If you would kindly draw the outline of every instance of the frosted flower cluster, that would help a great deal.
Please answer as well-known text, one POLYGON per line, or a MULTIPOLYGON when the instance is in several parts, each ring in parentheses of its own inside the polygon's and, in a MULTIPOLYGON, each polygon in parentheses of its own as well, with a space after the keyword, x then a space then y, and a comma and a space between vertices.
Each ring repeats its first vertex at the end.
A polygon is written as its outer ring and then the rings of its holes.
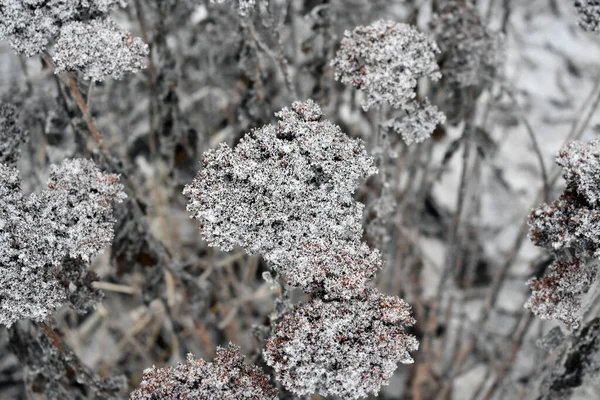
POLYGON ((476 7, 467 1, 450 0, 443 2, 437 14, 431 22, 431 28, 435 35, 435 39, 441 51, 440 65, 444 76, 450 84, 463 88, 479 85, 490 80, 495 76, 504 56, 504 40, 502 34, 489 31, 484 24, 476 7))
POLYGON ((123 200, 125 196, 117 175, 103 174, 91 160, 76 159, 64 161, 60 166, 52 166, 47 190, 27 196, 21 192, 17 169, 0 163, 0 299, 0 324, 11 326, 16 320, 28 318, 40 321, 66 301, 70 301, 78 308, 87 308, 85 301, 73 293, 79 289, 86 290, 93 295, 90 285, 93 275, 73 272, 74 265, 82 266, 111 242, 113 235, 112 204, 123 200))
POLYGON ((28 136, 28 132, 20 127, 17 121, 18 117, 18 110, 12 104, 6 103, 0 101, 0 164, 13 165, 18 161, 20 154, 20 145, 26 141, 28 136))
POLYGON ((579 0, 574 2, 574 5, 580 17, 579 21, 579 25, 586 31, 600 33, 600 1, 596 0, 579 0))
POLYGON ((63 27, 57 40, 53 57, 57 67, 55 72, 70 71, 80 71, 86 80, 102 81, 106 76, 111 76, 116 79, 120 79, 127 72, 135 72, 145 67, 145 58, 149 52, 148 46, 139 38, 135 38, 123 30, 110 19, 99 19, 84 23, 75 21, 68 24, 63 27))
POLYGON ((559 260, 552 264, 550 272, 545 277, 538 279, 532 279, 527 282, 533 293, 525 306, 530 309, 540 318, 546 320, 556 319, 575 327, 577 323, 576 316, 581 307, 581 296, 588 291, 597 274, 597 266, 586 266, 577 258, 570 261, 559 260))
POLYGON ((404 142, 408 145, 415 143, 421 143, 427 139, 435 129, 437 125, 443 124, 446 120, 446 116, 436 107, 426 101, 422 103, 415 102, 407 105, 405 109, 407 115, 403 118, 394 120, 388 127, 401 135, 404 142))
POLYGON ((274 400, 278 398, 276 391, 269 382, 269 377, 257 367, 246 364, 238 346, 230 344, 227 348, 217 347, 215 359, 211 362, 194 359, 193 355, 189 354, 186 363, 175 366, 158 369, 154 367, 145 370, 140 387, 131 393, 130 400, 136 400, 191 399, 200 400, 213 400, 217 399, 230 400, 246 399, 251 400, 274 400))
POLYGON ((410 25, 383 20, 379 20, 367 26, 356 27, 352 32, 346 31, 335 59, 331 62, 335 69, 335 79, 364 91, 366 97, 362 102, 362 106, 365 111, 376 105, 387 104, 394 108, 403 109, 407 115, 402 119, 397 120, 388 126, 401 135, 408 145, 421 142, 431 135, 437 124, 445 123, 445 116, 427 101, 422 104, 416 98, 416 89, 419 79, 427 77, 435 81, 442 77, 436 62, 436 55, 439 51, 438 45, 410 25))
POLYGON ((375 105, 384 103, 396 108, 404 108, 406 104, 412 102, 416 96, 415 89, 420 78, 425 76, 437 81, 441 76, 436 60, 436 54, 439 50, 436 44, 410 25, 391 21, 379 20, 367 26, 358 26, 352 31, 346 31, 335 59, 331 62, 335 69, 335 79, 364 91, 366 97, 362 104, 365 111, 375 105))
POLYGON ((413 362, 409 352, 417 349, 418 343, 414 337, 406 334, 402 325, 412 325, 415 321, 411 316, 410 307, 397 297, 384 295, 373 289, 369 289, 348 301, 324 301, 318 298, 297 306, 277 324, 274 335, 267 341, 264 353, 266 363, 274 368, 277 378, 282 381, 285 387, 299 395, 305 395, 317 392, 323 396, 338 396, 345 399, 354 399, 372 394, 377 394, 381 385, 386 384, 396 368, 398 362, 407 363, 413 362))
POLYGON ((121 0, 75 0, 63 1, 55 0, 51 1, 33 0, 0 0, 0 39, 8 40, 12 48, 18 53, 30 56, 42 53, 49 44, 59 33, 62 26, 72 21, 103 17, 115 6, 125 7, 125 2, 121 0))
MULTIPOLYGON (((246 135, 234 149, 222 143, 218 149, 207 151, 202 159, 203 168, 191 184, 186 186, 184 193, 190 200, 187 208, 191 215, 202 223, 202 232, 209 244, 228 252, 235 246, 242 246, 250 253, 263 255, 273 268, 283 273, 292 284, 311 290, 318 284, 333 285, 329 280, 343 274, 353 277, 347 287, 365 284, 358 282, 360 275, 365 282, 380 265, 379 254, 361 245, 363 205, 352 198, 358 183, 377 171, 361 140, 351 139, 336 125, 322 118, 320 107, 310 100, 305 102, 297 102, 276 114, 279 119, 278 123, 265 126, 246 135), (343 251, 330 251, 325 249, 344 247, 343 251), (346 261, 340 264, 337 259, 346 261)), ((334 291, 343 296, 343 285, 334 291)))
MULTIPOLYGON (((256 0, 235 0, 237 4, 238 11, 241 16, 246 16, 255 8, 256 4, 256 0)), ((211 3, 221 4, 225 2, 227 0, 210 0, 211 3)))
POLYGON ((528 235, 535 245, 557 252, 558 258, 551 271, 546 277, 528 282, 533 291, 532 297, 525 306, 544 319, 556 318, 574 326, 577 318, 576 313, 581 305, 581 295, 588 290, 596 274, 596 266, 585 265, 588 257, 600 258, 600 211, 597 191, 600 187, 600 138, 590 143, 573 142, 561 150, 556 158, 557 164, 563 168, 563 176, 566 181, 566 188, 559 199, 550 204, 543 204, 531 212, 529 220, 530 231, 528 235))
POLYGON ((557 164, 562 167, 562 174, 571 189, 584 198, 586 202, 593 206, 600 204, 600 138, 589 143, 585 143, 577 141, 570 143, 563 149, 559 153, 556 159, 557 164))
POLYGON ((347 137, 337 125, 323 119, 320 107, 310 100, 295 103, 277 113, 278 122, 252 131, 233 150, 224 144, 204 154, 202 169, 192 183, 185 187, 184 193, 189 199, 188 212, 202 223, 202 232, 209 244, 227 251, 236 246, 244 247, 248 252, 261 254, 272 268, 282 274, 291 286, 300 287, 311 295, 311 301, 297 306, 283 317, 274 328, 272 337, 267 341, 264 357, 286 388, 297 395, 315 393, 354 399, 377 391, 389 379, 399 362, 412 362, 409 352, 417 349, 418 341, 405 333, 403 325, 414 325, 409 306, 397 297, 384 295, 366 285, 382 266, 381 254, 362 242, 362 205, 352 198, 359 181, 377 172, 361 141, 347 137))

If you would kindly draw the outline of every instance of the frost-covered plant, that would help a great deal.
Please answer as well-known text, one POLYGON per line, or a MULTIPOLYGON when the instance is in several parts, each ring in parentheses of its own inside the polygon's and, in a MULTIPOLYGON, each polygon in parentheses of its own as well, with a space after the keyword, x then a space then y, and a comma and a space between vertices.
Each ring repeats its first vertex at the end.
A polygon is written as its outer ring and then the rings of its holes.
POLYGON ((244 362, 245 357, 240 353, 240 347, 231 344, 226 348, 218 347, 213 362, 206 362, 201 359, 195 360, 192 354, 188 354, 186 363, 175 366, 158 369, 154 367, 145 370, 140 387, 131 393, 130 400, 195 399, 199 400, 230 399, 266 400, 278 398, 276 391, 269 382, 269 377, 257 366, 249 365, 244 362))
POLYGON ((322 118, 321 108, 311 101, 293 103, 291 110, 286 108, 276 114, 279 119, 277 124, 265 126, 246 135, 234 149, 222 143, 218 149, 207 151, 203 157, 203 168, 193 182, 185 187, 184 193, 189 199, 188 210, 193 218, 201 221, 203 235, 210 245, 229 251, 235 246, 241 246, 252 254, 260 253, 293 284, 312 290, 315 284, 333 285, 328 280, 345 273, 353 273, 356 284, 359 276, 370 277, 379 264, 378 255, 361 245, 363 205, 353 200, 353 193, 359 182, 377 171, 361 140, 351 139, 341 131, 340 127, 322 118), (336 256, 349 262, 339 267, 332 263, 336 256), (310 264, 314 268, 298 268, 310 264), (323 263, 314 265, 315 260, 323 263))
POLYGON ((590 205, 595 206, 600 203, 600 138, 589 143, 585 143, 578 141, 572 142, 560 151, 556 159, 556 163, 562 167, 562 174, 565 180, 568 184, 569 189, 574 191, 585 199, 590 205))
POLYGON ((24 329, 16 324, 10 331, 10 348, 19 360, 22 366, 22 373, 25 389, 29 398, 55 400, 79 400, 83 399, 106 400, 112 400, 120 398, 119 394, 126 385, 125 376, 100 377, 81 362, 73 350, 65 343, 61 339, 57 331, 49 326, 45 327, 45 333, 30 329, 24 329))
POLYGON ((416 89, 419 79, 427 77, 435 81, 440 79, 441 75, 436 60, 436 55, 439 51, 438 45, 410 25, 389 21, 379 20, 367 26, 356 27, 352 32, 346 31, 335 58, 331 63, 335 68, 335 78, 345 84, 349 84, 363 91, 366 97, 362 102, 362 106, 365 111, 376 105, 386 104, 404 110, 407 115, 404 119, 394 121, 390 127, 400 134, 408 145, 421 142, 431 135, 437 124, 444 123, 446 117, 427 101, 423 104, 416 99, 416 89))
POLYGON ((86 80, 102 81, 105 77, 110 75, 114 78, 119 79, 127 72, 135 72, 145 67, 145 57, 149 54, 148 46, 139 39, 132 36, 120 28, 111 19, 99 19, 84 23, 77 21, 71 22, 62 27, 55 46, 53 58, 56 64, 56 72, 69 71, 80 71, 86 80))
POLYGON ((569 144, 559 152, 555 162, 562 167, 562 173, 566 183, 566 188, 559 200, 548 205, 544 204, 533 211, 530 217, 530 237, 535 245, 555 250, 566 249, 570 248, 585 255, 600 258, 600 213, 598 192, 600 188, 600 138, 589 143, 573 142, 569 144))
POLYGON ((435 129, 436 126, 444 123, 446 119, 445 115, 427 101, 423 103, 414 102, 406 105, 405 110, 407 114, 404 118, 398 119, 394 119, 388 127, 400 134, 407 145, 414 143, 420 143, 427 139, 435 129))
POLYGON ((436 55, 439 51, 437 44, 410 25, 391 21, 379 20, 367 26, 358 26, 352 31, 346 31, 335 58, 331 63, 335 68, 335 78, 345 84, 349 84, 363 91, 366 97, 361 104, 365 111, 378 104, 388 104, 394 108, 403 108, 416 98, 415 89, 420 78, 427 77, 437 81, 441 76, 436 60, 436 55))
POLYGON ((468 1, 451 0, 442 2, 440 8, 431 23, 431 27, 434 33, 436 41, 441 51, 441 57, 440 64, 443 76, 450 84, 463 88, 480 85, 491 80, 495 76, 504 56, 504 41, 502 35, 491 31, 485 26, 479 13, 475 6, 468 1))
POLYGON ((18 170, 0 163, 0 300, 0 324, 11 326, 16 320, 29 318, 40 322, 70 298, 76 308, 87 308, 86 301, 72 294, 79 288, 95 295, 86 286, 92 277, 82 272, 76 274, 73 270, 74 265, 82 266, 111 242, 113 235, 112 204, 123 200, 125 196, 117 175, 103 174, 90 159, 65 160, 60 166, 52 166, 47 190, 27 196, 21 192, 18 170))
POLYGON ((575 192, 568 190, 562 194, 560 199, 550 204, 544 204, 532 211, 529 218, 530 232, 530 238, 535 245, 555 251, 567 249, 573 249, 577 252, 586 254, 587 256, 600 257, 600 210, 590 206, 579 196, 575 192))
POLYGON ((580 17, 579 22, 579 26, 586 31, 600 33, 600 1, 596 0, 578 0, 573 3, 580 17))
POLYGON ((317 298, 298 306, 278 323, 271 338, 267 341, 264 354, 267 364, 273 367, 277 377, 287 389, 301 396, 317 392, 324 396, 334 395, 346 399, 354 399, 372 394, 377 394, 381 385, 386 384, 397 367, 398 362, 413 363, 409 352, 417 349, 418 343, 414 337, 405 333, 404 326, 414 325, 409 306, 399 298, 382 294, 374 289, 367 289, 362 293, 358 292, 354 298, 348 301, 327 301, 317 298))
POLYGON ((366 285, 382 267, 383 262, 379 251, 370 249, 365 243, 341 241, 332 243, 325 240, 321 240, 313 242, 303 242, 298 249, 282 250, 275 250, 265 257, 275 270, 284 274, 290 286, 302 288, 306 291, 317 292, 322 291, 323 298, 349 299, 358 291, 364 289, 366 285))
POLYGON ((84 20, 105 16, 113 7, 119 6, 124 7, 126 3, 122 0, 70 0, 66 1, 18 0, 0 0, 0 39, 6 39, 17 53, 33 56, 44 51, 50 42, 60 31, 61 27, 71 21, 84 20))
POLYGON ((17 121, 18 117, 18 111, 16 107, 11 104, 2 102, 0 100, 0 164, 13 165, 18 161, 20 154, 20 145, 24 143, 27 139, 28 132, 20 127, 17 121))
POLYGON ((557 252, 559 256, 547 277, 527 282, 533 290, 532 296, 526 306, 542 318, 546 319, 555 318, 574 326, 577 312, 581 305, 581 295, 587 291, 596 275, 596 266, 585 266, 585 260, 589 257, 600 258, 600 213, 598 193, 600 186, 600 138, 590 143, 572 142, 559 152, 555 162, 563 168, 563 176, 566 181, 566 187, 560 199, 550 204, 543 204, 531 212, 529 220, 530 231, 529 236, 535 245, 557 252), (564 254, 571 254, 566 260, 564 254))
POLYGON ((558 319, 571 326, 577 326, 577 314, 581 307, 581 298, 589 289, 597 274, 597 265, 587 266, 580 260, 576 258, 568 261, 564 260, 558 260, 552 264, 550 271, 545 277, 538 279, 532 279, 527 282, 533 293, 525 306, 543 320, 558 319))

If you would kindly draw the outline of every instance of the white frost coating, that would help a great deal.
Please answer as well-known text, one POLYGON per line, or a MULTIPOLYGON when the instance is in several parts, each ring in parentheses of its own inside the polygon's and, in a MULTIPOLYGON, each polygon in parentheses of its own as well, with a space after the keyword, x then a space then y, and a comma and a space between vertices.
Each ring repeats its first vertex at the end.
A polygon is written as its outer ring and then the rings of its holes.
POLYGON ((149 52, 148 46, 139 39, 132 36, 120 28, 111 19, 99 19, 85 23, 79 22, 72 22, 62 27, 57 40, 53 57, 57 67, 55 72, 59 73, 63 71, 80 71, 86 80, 102 81, 107 75, 119 79, 127 72, 135 72, 145 67, 145 58, 149 52))
POLYGON ((277 392, 270 383, 269 378, 259 367, 245 363, 239 347, 231 344, 226 348, 217 347, 215 359, 211 362, 207 362, 201 359, 195 360, 192 354, 188 354, 186 363, 175 366, 158 369, 154 367, 144 370, 143 379, 139 388, 131 393, 130 400, 164 399, 192 399, 203 400, 226 399, 269 400, 278 400, 277 392))
POLYGON ((588 143, 578 141, 572 142, 560 151, 556 159, 556 163, 562 167, 562 173, 564 178, 576 191, 580 195, 584 197, 586 201, 595 206, 600 205, 600 138, 588 143))
POLYGON ((346 31, 335 58, 331 63, 335 68, 335 79, 364 91, 366 97, 362 102, 362 106, 365 111, 376 105, 387 104, 394 108, 401 108, 407 113, 406 117, 393 123, 392 128, 401 135, 408 145, 415 142, 420 142, 431 135, 437 124, 445 121, 443 114, 427 102, 421 104, 416 98, 416 87, 419 79, 426 77, 437 81, 441 76, 436 60, 436 54, 440 51, 436 43, 410 25, 389 21, 379 20, 367 26, 360 26, 351 31, 346 31))
POLYGON ((11 104, 2 102, 0 100, 0 164, 15 165, 19 158, 20 154, 20 145, 26 141, 28 137, 28 132, 23 129, 19 126, 17 121, 18 117, 18 111, 16 107, 11 104))
POLYGON ((411 103, 406 106, 405 110, 407 114, 404 118, 394 120, 388 127, 401 135, 405 143, 409 145, 422 142, 429 138, 437 125, 442 124, 446 121, 445 115, 434 106, 427 101, 422 104, 417 102, 411 103))
POLYGON ((322 118, 320 107, 310 100, 305 102, 295 102, 290 110, 286 108, 276 114, 279 119, 277 124, 265 126, 246 135, 233 150, 224 144, 203 154, 203 168, 193 182, 185 187, 184 193, 190 200, 187 208, 193 218, 201 221, 203 235, 210 245, 229 251, 235 246, 243 246, 250 254, 261 253, 272 267, 285 275, 290 284, 309 290, 327 287, 332 296, 348 297, 352 290, 362 287, 381 266, 380 254, 361 244, 363 205, 353 200, 353 194, 360 181, 377 172, 372 158, 368 156, 362 141, 348 138, 339 127, 322 118))
POLYGON ((351 31, 346 31, 335 58, 331 63, 335 68, 335 78, 345 84, 349 84, 365 92, 366 99, 361 103, 365 111, 378 104, 388 104, 394 108, 403 108, 415 99, 416 95, 415 90, 418 80, 423 77, 428 77, 437 81, 441 76, 436 60, 436 54, 439 50, 436 44, 410 25, 389 21, 379 20, 367 26, 360 26, 351 31))
POLYGON ((6 39, 17 53, 33 56, 44 51, 52 39, 59 33, 60 27, 71 21, 84 20, 105 16, 111 9, 117 6, 125 7, 124 0, 71 0, 67 1, 61 0, 48 1, 32 0, 0 0, 0 39, 6 39))
POLYGON ((525 306, 541 319, 546 320, 556 319, 564 322, 574 329, 578 326, 578 314, 582 304, 582 295, 588 291, 597 274, 597 265, 591 265, 587 266, 578 259, 570 261, 557 261, 551 267, 551 272, 542 278, 528 280, 527 285, 532 289, 532 294, 525 306))
MULTIPOLYGON (((118 176, 103 174, 90 160, 66 160, 59 166, 53 166, 47 190, 26 196, 20 191, 20 183, 16 169, 0 164, 0 324, 10 326, 18 320, 28 318, 41 322, 50 313, 62 305, 71 295, 58 279, 61 264, 71 258, 89 260, 111 242, 113 235, 112 203, 122 201, 125 196, 122 185, 118 184, 118 176)), ((69 275, 75 279, 74 271, 68 271, 69 275)))
POLYGON ((317 299, 298 306, 275 327, 274 335, 267 341, 264 356, 268 365, 274 368, 277 377, 287 389, 298 395, 307 395, 317 392, 323 396, 338 396, 345 399, 354 399, 378 393, 381 385, 385 385, 397 367, 397 363, 413 363, 410 353, 418 348, 418 342, 414 337, 405 333, 403 325, 408 326, 415 324, 409 306, 399 298, 382 294, 373 289, 368 289, 349 301, 335 301, 327 302, 317 299))

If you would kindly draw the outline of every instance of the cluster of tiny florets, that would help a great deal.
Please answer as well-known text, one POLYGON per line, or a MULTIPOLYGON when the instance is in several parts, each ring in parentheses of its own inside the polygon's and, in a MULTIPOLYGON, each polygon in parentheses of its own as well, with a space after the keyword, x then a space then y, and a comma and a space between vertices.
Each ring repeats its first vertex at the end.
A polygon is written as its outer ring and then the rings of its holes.
POLYGON ((415 89, 420 78, 425 76, 437 81, 441 76, 436 60, 436 54, 439 50, 436 44, 410 25, 391 21, 379 20, 367 26, 360 26, 351 31, 346 31, 335 59, 331 62, 335 69, 335 78, 345 84, 349 84, 363 91, 366 97, 362 103, 363 108, 367 110, 376 104, 388 104, 394 108, 404 108, 406 104, 414 101, 416 96, 415 89))
POLYGON ((600 33, 600 1, 596 0, 579 0, 574 2, 574 5, 580 17, 579 21, 579 25, 586 31, 600 33))
POLYGON ((406 112, 406 116, 392 123, 390 127, 402 136, 407 145, 421 142, 431 135, 437 125, 445 122, 445 116, 427 101, 423 103, 416 99, 416 89, 419 79, 426 77, 437 81, 441 76, 436 60, 436 55, 439 51, 437 44, 429 39, 415 28, 406 24, 380 20, 366 26, 360 26, 351 31, 346 31, 335 58, 332 63, 335 68, 335 78, 343 83, 351 85, 363 91, 366 97, 362 102, 362 106, 365 111, 378 104, 387 104, 394 108, 400 108, 406 112))
POLYGON ((297 306, 278 323, 267 343, 264 357, 287 389, 298 395, 318 392, 323 395, 336 395, 346 398, 356 398, 375 392, 389 379, 399 362, 412 362, 409 352, 418 348, 416 339, 404 333, 403 325, 414 325, 409 306, 397 297, 383 295, 366 285, 382 266, 381 254, 362 242, 362 205, 352 198, 358 182, 377 172, 361 141, 347 137, 339 127, 323 119, 320 107, 310 100, 296 103, 276 114, 279 123, 255 130, 244 137, 233 150, 225 144, 203 155, 203 168, 193 182, 183 190, 189 199, 188 212, 202 223, 202 231, 209 244, 227 250, 240 245, 250 253, 260 253, 272 268, 283 275, 291 286, 300 287, 311 294, 311 301, 297 306))
POLYGON ((338 396, 345 399, 354 399, 372 394, 377 394, 381 385, 386 383, 397 367, 397 363, 413 363, 409 352, 417 349, 418 343, 415 338, 405 333, 403 326, 415 324, 409 306, 399 298, 382 294, 373 289, 368 289, 351 300, 345 301, 327 301, 317 298, 298 306, 275 327, 274 334, 267 342, 264 354, 267 364, 273 367, 277 378, 282 381, 285 387, 299 395, 304 395, 316 392, 323 396, 338 396))
POLYGON ((31 56, 38 54, 44 51, 52 39, 59 34, 61 27, 71 21, 82 20, 105 16, 114 6, 125 6, 124 0, 83 0, 61 1, 19 0, 0 0, 0 39, 7 39, 16 52, 31 56))
POLYGON ((17 53, 33 56, 44 52, 56 39, 55 53, 52 57, 57 67, 56 72, 77 70, 82 72, 84 78, 100 81, 107 76, 112 76, 118 79, 126 72, 135 72, 145 67, 144 60, 148 53, 148 47, 138 38, 134 38, 115 24, 107 15, 112 8, 126 5, 123 0, 83 0, 61 1, 19 0, 0 0, 0 39, 6 39, 17 53))
POLYGON ((492 32, 484 25, 481 17, 475 6, 466 1, 444 1, 437 14, 432 21, 431 26, 435 35, 435 39, 441 50, 441 58, 440 62, 442 73, 449 83, 463 88, 473 86, 477 86, 489 81, 495 76, 503 58, 504 39, 501 34, 492 32))
POLYGON ((86 80, 102 81, 107 75, 119 79, 127 72, 135 72, 145 67, 145 57, 149 54, 148 46, 139 39, 132 36, 123 30, 110 19, 98 19, 86 23, 75 21, 68 24, 63 27, 57 40, 53 57, 56 64, 56 72, 66 71, 80 71, 86 80))
POLYGON ((65 161, 59 166, 52 166, 47 190, 27 196, 21 192, 18 170, 0 163, 0 299, 0 324, 11 326, 16 320, 28 318, 40 321, 68 300, 78 308, 88 308, 84 300, 77 298, 78 294, 72 294, 79 288, 97 297, 90 286, 93 275, 77 274, 72 270, 75 265, 82 266, 111 242, 113 235, 112 204, 123 200, 125 194, 117 176, 102 173, 92 161, 79 159, 65 161))
POLYGON ((405 107, 406 114, 403 118, 394 120, 389 126, 392 130, 400 134, 407 145, 414 143, 421 143, 427 139, 435 129, 437 125, 443 124, 446 120, 446 116, 436 107, 426 101, 422 103, 416 102, 409 104, 405 107))
POLYGON ((17 120, 18 118, 18 111, 16 107, 11 104, 2 102, 0 100, 0 164, 13 165, 18 161, 20 154, 20 145, 24 143, 27 140, 28 132, 20 127, 17 120))
POLYGON ((244 357, 237 346, 231 344, 226 348, 217 348, 215 359, 211 362, 206 362, 201 359, 195 360, 193 355, 189 354, 185 364, 158 369, 154 367, 145 370, 140 387, 131 393, 130 400, 136 400, 191 399, 202 400, 213 400, 217 399, 230 400, 264 400, 277 399, 277 393, 269 381, 269 377, 261 371, 258 367, 249 365, 244 362, 244 357))
POLYGON ((542 278, 529 280, 527 283, 533 292, 525 307, 530 309, 540 318, 546 320, 557 319, 573 327, 577 325, 577 314, 581 307, 581 298, 589 289, 597 274, 597 266, 587 266, 578 259, 567 261, 559 260, 552 264, 550 272, 542 278))
POLYGON ((383 262, 379 251, 370 249, 365 243, 354 241, 329 242, 324 240, 301 243, 297 249, 281 250, 275 250, 266 255, 265 258, 274 270, 284 274, 290 286, 302 288, 306 291, 314 292, 323 291, 324 298, 346 299, 351 298, 356 292, 365 288, 368 283, 382 267, 383 262))
MULTIPOLYGON (((233 150, 223 143, 215 150, 208 151, 203 157, 203 169, 183 193, 191 200, 187 206, 191 216, 201 221, 203 235, 210 245, 229 251, 235 246, 244 247, 248 252, 261 254, 293 283, 306 289, 313 287, 315 283, 325 282, 334 271, 329 271, 327 258, 338 256, 353 262, 358 254, 365 255, 371 253, 360 246, 362 231, 362 211, 364 206, 353 199, 353 193, 359 182, 376 172, 372 158, 368 156, 361 140, 347 137, 337 125, 322 119, 320 107, 311 101, 294 103, 291 109, 285 109, 278 113, 279 122, 256 130, 245 136, 233 150), (346 253, 316 253, 316 248, 333 248, 342 245, 352 249, 346 253), (299 272, 298 264, 307 265, 321 259, 322 265, 299 272)), ((372 270, 378 263, 376 255, 369 255, 366 260, 347 266, 348 272, 365 267, 364 276, 372 276, 372 270)))
POLYGON ((573 326, 576 319, 576 311, 581 307, 581 295, 588 290, 596 274, 595 267, 586 266, 585 260, 589 258, 600 258, 600 213, 598 193, 600 186, 600 139, 589 143, 573 142, 559 152, 556 161, 563 169, 563 176, 566 181, 566 187, 559 200, 549 204, 544 204, 532 211, 529 220, 530 231, 529 236, 535 245, 557 252, 558 256, 550 274, 543 278, 528 282, 534 291, 532 297, 526 306, 545 319, 556 318, 573 326), (567 259, 564 254, 571 254, 567 259))
POLYGON ((556 163, 562 167, 562 174, 570 189, 576 191, 578 195, 582 196, 589 205, 595 206, 600 203, 600 140, 595 140, 589 143, 584 143, 577 141, 568 144, 564 149, 560 151, 556 159, 556 163))

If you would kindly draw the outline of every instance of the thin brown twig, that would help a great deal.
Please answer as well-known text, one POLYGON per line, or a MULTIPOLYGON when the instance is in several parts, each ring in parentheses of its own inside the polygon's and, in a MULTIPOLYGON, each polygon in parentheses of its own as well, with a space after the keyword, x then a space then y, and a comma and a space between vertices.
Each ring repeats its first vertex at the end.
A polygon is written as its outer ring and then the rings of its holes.
MULTIPOLYGON (((77 105, 80 110, 87 125, 94 139, 107 158, 110 159, 110 153, 96 124, 93 118, 90 114, 88 106, 86 101, 78 87, 75 76, 69 72, 59 74, 59 77, 63 83, 69 87, 77 105)), ((43 53, 42 58, 45 63, 52 72, 56 72, 56 65, 48 54, 43 53)))

